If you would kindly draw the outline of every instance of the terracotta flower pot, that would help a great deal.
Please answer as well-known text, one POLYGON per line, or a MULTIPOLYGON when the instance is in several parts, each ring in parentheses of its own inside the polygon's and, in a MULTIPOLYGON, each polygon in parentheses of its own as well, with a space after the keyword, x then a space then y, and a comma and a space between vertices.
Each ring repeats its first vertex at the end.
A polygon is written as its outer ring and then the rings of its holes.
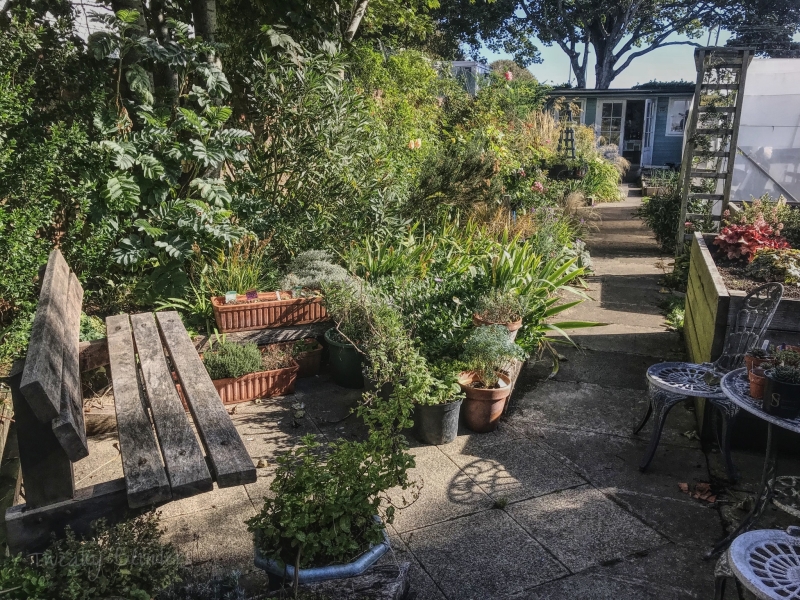
POLYGON ((754 368, 760 367, 762 364, 772 359, 769 358, 757 358, 746 354, 744 360, 748 375, 752 370, 754 368))
POLYGON ((463 415, 466 426, 473 431, 480 433, 493 431, 498 425, 511 390, 510 379, 506 374, 500 374, 500 388, 477 388, 472 385, 476 380, 474 372, 462 372, 459 377, 459 384, 466 397, 463 403, 463 415))
POLYGON ((750 396, 755 399, 759 400, 763 399, 764 388, 766 380, 764 374, 764 370, 758 367, 754 367, 753 370, 749 371, 748 375, 750 383, 750 396))
POLYGON ((251 373, 235 378, 216 379, 212 381, 224 404, 232 404, 250 401, 256 399, 282 395, 293 393, 299 367, 293 359, 292 366, 280 369, 251 373))
POLYGON ((473 323, 476 327, 494 325, 502 325, 509 331, 509 340, 514 341, 516 338, 518 330, 522 327, 522 319, 513 322, 505 323, 497 323, 490 321, 484 319, 477 314, 473 314, 473 323))
POLYGON ((247 301, 246 295, 238 295, 236 304, 226 304, 224 295, 211 298, 214 316, 220 332, 235 332, 313 323, 325 321, 329 318, 322 297, 306 297, 294 298, 291 291, 259 293, 257 301, 247 301))
POLYGON ((294 359, 297 363, 299 367, 298 378, 304 378, 314 376, 320 373, 322 358, 322 353, 323 349, 321 344, 313 338, 309 338, 303 341, 312 342, 317 346, 314 349, 308 350, 295 355, 294 359))

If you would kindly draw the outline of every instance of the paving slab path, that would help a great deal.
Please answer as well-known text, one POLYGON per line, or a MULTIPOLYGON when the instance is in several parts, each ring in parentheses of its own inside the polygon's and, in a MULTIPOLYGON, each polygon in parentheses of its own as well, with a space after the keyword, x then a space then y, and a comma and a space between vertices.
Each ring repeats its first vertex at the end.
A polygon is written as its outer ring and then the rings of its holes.
MULTIPOLYGON (((713 562, 702 561, 703 553, 724 534, 718 508, 689 498, 677 484, 706 482, 722 472, 717 454, 704 454, 695 435, 694 415, 682 404, 671 411, 660 446, 647 474, 637 470, 651 431, 649 425, 638 437, 630 433, 645 404, 645 370, 655 362, 684 357, 679 335, 666 329, 658 305, 664 297, 659 282, 669 258, 661 255, 651 235, 632 214, 640 199, 631 197, 620 203, 598 206, 599 225, 588 241, 594 261, 594 274, 587 279, 591 299, 566 312, 564 317, 608 323, 573 336, 580 349, 561 346, 561 369, 551 378, 549 360, 529 361, 523 369, 507 415, 495 432, 477 435, 462 428, 457 439, 444 447, 413 445, 418 498, 400 490, 389 491, 388 498, 398 508, 395 522, 389 527, 393 549, 382 561, 410 561, 412 586, 416 600, 553 599, 663 600, 713 597, 713 562)), ((363 436, 363 425, 348 415, 362 392, 338 388, 325 375, 299 381, 295 395, 237 406, 232 417, 259 469, 257 483, 213 492, 170 503, 162 511, 167 534, 198 568, 217 575, 235 568, 251 578, 252 590, 263 584, 252 564, 252 539, 243 522, 259 510, 273 477, 276 456, 296 446, 303 435, 311 433, 328 440, 363 436), (305 415, 297 418, 297 403, 302 403, 305 415)), ((91 438, 91 455, 75 465, 80 487, 122 476, 115 434, 91 438)), ((744 476, 739 489, 751 491, 760 472, 760 454, 737 453, 735 457, 744 476)), ((734 520, 744 513, 728 508, 734 520)))

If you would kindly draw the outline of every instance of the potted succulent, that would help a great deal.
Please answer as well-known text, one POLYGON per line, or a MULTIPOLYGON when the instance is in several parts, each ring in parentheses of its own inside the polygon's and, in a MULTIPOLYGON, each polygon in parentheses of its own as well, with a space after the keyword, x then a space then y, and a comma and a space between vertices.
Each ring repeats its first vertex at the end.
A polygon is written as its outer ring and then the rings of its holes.
POLYGON ((473 318, 473 322, 475 326, 500 325, 506 327, 510 339, 515 341, 518 330, 522 327, 523 317, 525 313, 525 302, 515 291, 494 289, 479 298, 473 318))
POLYGON ((754 367, 758 367, 774 358, 774 347, 772 352, 761 348, 757 348, 747 352, 745 355, 744 360, 747 370, 748 376, 754 367))
POLYGON ((457 373, 444 365, 438 369, 434 369, 434 374, 431 378, 430 390, 427 395, 417 400, 414 407, 414 417, 413 434, 422 443, 433 445, 443 445, 451 442, 457 437, 460 411, 464 395, 459 384, 457 373))
POLYGON ((764 387, 763 410, 769 414, 786 418, 793 418, 800 414, 800 366, 778 365, 765 372, 766 381, 764 387))
POLYGON ((306 338, 292 343, 292 354, 299 367, 298 374, 298 378, 311 377, 320 374, 323 347, 315 338, 306 338))
POLYGON ((465 364, 465 370, 460 373, 458 382, 466 397, 464 404, 464 417, 467 427, 476 432, 491 432, 497 427, 511 389, 509 376, 504 372, 513 360, 524 360, 527 356, 524 350, 511 340, 505 327, 498 325, 491 325, 474 329, 466 339, 462 359, 465 364))
POLYGON ((211 301, 215 319, 221 332, 245 331, 321 322, 329 319, 322 296, 321 289, 324 282, 341 280, 348 277, 346 270, 340 266, 333 263, 330 254, 317 250, 311 250, 299 254, 289 266, 289 273, 281 283, 282 291, 254 292, 243 290, 236 290, 241 293, 213 297, 211 301))
POLYGON ((285 345, 279 344, 260 348, 254 343, 240 344, 221 342, 203 354, 203 362, 224 405, 250 401, 256 399, 293 393, 299 367, 292 357, 290 349, 285 345))

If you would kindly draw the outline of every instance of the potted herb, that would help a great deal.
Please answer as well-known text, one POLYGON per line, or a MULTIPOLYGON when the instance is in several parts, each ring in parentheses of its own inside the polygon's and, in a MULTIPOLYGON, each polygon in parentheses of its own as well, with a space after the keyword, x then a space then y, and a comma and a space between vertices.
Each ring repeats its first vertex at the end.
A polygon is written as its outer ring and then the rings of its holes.
POLYGON ((322 346, 315 338, 307 338, 293 343, 292 348, 292 355, 299 367, 298 374, 298 378, 304 378, 314 376, 320 373, 322 357, 322 346))
POLYGON ((457 437, 459 417, 464 395, 459 384, 458 373, 447 365, 443 365, 437 369, 433 369, 433 373, 428 394, 417 400, 414 409, 414 416, 413 434, 422 443, 433 445, 441 445, 450 443, 457 437))
POLYGON ((282 290, 256 293, 240 289, 234 299, 226 302, 226 296, 217 296, 212 298, 212 307, 217 324, 221 332, 230 332, 252 330, 321 322, 329 319, 322 296, 321 289, 324 282, 339 281, 349 278, 346 270, 340 266, 333 263, 330 254, 317 250, 311 250, 299 254, 289 265, 289 273, 281 283, 282 290))
POLYGON ((800 414, 800 366, 779 365, 765 372, 766 381, 764 388, 763 407, 764 411, 773 415, 786 418, 793 418, 800 414))
POLYGON ((359 389, 364 387, 362 368, 364 364, 364 353, 362 347, 372 334, 371 327, 374 299, 364 288, 361 282, 350 280, 329 282, 325 287, 325 302, 329 313, 333 318, 335 325, 324 333, 329 349, 329 357, 332 379, 338 385, 349 388, 359 389))
POLYGON ((284 345, 273 345, 260 348, 253 342, 241 345, 229 342, 222 342, 203 354, 203 362, 224 404, 233 404, 263 398, 293 393, 299 367, 292 357, 290 349, 284 345))
POLYGON ((476 432, 492 432, 498 424, 511 389, 509 376, 503 372, 515 360, 524 360, 527 356, 526 352, 510 339, 506 328, 498 325, 476 328, 466 339, 462 357, 466 369, 459 374, 459 384, 466 397, 464 405, 464 416, 467 427, 476 432))
POLYGON ((494 289, 480 297, 476 305, 476 309, 473 315, 473 323, 477 326, 484 326, 496 324, 506 327, 510 340, 515 340, 518 330, 522 327, 523 317, 526 311, 525 302, 515 291, 494 289))

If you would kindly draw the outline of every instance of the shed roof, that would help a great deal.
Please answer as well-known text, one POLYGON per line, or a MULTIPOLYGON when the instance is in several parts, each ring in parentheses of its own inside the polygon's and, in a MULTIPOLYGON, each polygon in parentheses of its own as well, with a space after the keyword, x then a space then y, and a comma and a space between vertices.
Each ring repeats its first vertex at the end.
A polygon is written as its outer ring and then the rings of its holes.
POLYGON ((651 88, 621 88, 600 90, 596 89, 562 88, 553 90, 549 92, 549 96, 554 97, 611 97, 642 98, 656 96, 691 96, 694 92, 694 84, 688 84, 684 86, 655 87, 651 88))

